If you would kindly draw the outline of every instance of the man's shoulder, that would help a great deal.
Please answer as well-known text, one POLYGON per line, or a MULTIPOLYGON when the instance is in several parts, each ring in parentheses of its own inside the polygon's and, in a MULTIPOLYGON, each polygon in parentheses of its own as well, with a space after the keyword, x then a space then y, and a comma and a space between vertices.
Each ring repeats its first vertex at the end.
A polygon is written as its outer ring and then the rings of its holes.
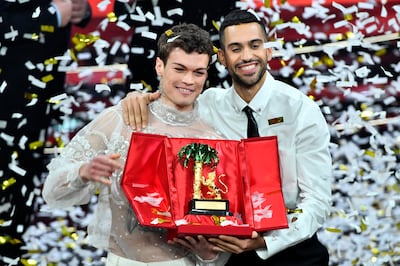
POLYGON ((274 88, 278 89, 280 91, 294 93, 292 92, 296 93, 300 91, 297 88, 290 84, 284 81, 276 79, 275 78, 272 82, 274 88))
POLYGON ((281 106, 290 107, 285 109, 289 112, 298 115, 302 113, 316 113, 321 111, 318 104, 299 89, 289 84, 279 80, 274 80, 273 85, 269 87, 273 91, 270 97, 273 99, 270 103, 270 107, 275 106, 272 108, 280 108, 281 106))
POLYGON ((215 101, 223 99, 231 90, 232 89, 226 89, 218 87, 211 87, 207 89, 200 95, 199 100, 202 101, 215 101))
POLYGON ((278 80, 274 80, 274 86, 271 87, 274 89, 274 94, 281 94, 286 98, 290 99, 295 100, 295 99, 303 101, 310 101, 309 97, 305 94, 299 89, 290 84, 287 83, 283 81, 278 80))
POLYGON ((209 118, 211 113, 217 112, 220 108, 224 106, 226 107, 228 102, 229 102, 229 97, 227 96, 229 93, 231 89, 227 89, 215 87, 210 87, 202 93, 198 99, 199 105, 201 112, 202 117, 206 119, 210 123, 209 118))
POLYGON ((206 89, 205 89, 202 94, 209 95, 209 94, 214 95, 221 95, 225 94, 229 91, 230 91, 231 88, 226 89, 221 87, 211 87, 206 89))
POLYGON ((202 92, 200 95, 199 100, 202 101, 207 101, 219 99, 225 97, 225 96, 229 90, 230 89, 226 89, 215 87, 210 87, 202 92))

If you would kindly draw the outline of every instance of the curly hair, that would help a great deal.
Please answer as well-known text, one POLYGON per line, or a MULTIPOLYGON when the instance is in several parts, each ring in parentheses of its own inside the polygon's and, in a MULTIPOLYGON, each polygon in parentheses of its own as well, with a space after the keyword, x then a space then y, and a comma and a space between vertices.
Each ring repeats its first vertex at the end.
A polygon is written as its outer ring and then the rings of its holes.
POLYGON ((209 57, 209 64, 211 63, 213 54, 214 54, 212 41, 211 41, 209 33, 201 28, 194 24, 190 24, 183 23, 174 26, 168 30, 159 37, 157 45, 158 47, 158 57, 166 64, 170 53, 172 49, 177 47, 183 50, 188 53, 196 52, 200 54, 207 54, 209 57))

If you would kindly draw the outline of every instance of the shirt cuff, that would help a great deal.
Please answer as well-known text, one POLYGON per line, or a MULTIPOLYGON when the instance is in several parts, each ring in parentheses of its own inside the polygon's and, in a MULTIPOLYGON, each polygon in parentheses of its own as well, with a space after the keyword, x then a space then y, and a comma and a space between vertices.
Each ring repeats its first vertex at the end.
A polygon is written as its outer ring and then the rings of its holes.
POLYGON ((88 185, 88 182, 87 182, 82 179, 83 178, 79 176, 73 180, 72 181, 70 184, 71 187, 77 189, 79 189, 88 185))
POLYGON ((69 173, 67 178, 68 186, 74 189, 78 190, 82 188, 83 187, 88 186, 88 185, 90 182, 84 180, 79 174, 79 170, 83 164, 84 163, 80 163, 73 166, 71 166, 75 169, 71 169, 70 173, 69 173))
POLYGON ((268 253, 267 249, 257 249, 256 252, 259 257, 264 260, 266 260, 268 257, 268 253))
POLYGON ((262 259, 265 260, 269 257, 269 255, 267 243, 267 237, 264 235, 265 248, 260 248, 255 250, 257 255, 262 259))

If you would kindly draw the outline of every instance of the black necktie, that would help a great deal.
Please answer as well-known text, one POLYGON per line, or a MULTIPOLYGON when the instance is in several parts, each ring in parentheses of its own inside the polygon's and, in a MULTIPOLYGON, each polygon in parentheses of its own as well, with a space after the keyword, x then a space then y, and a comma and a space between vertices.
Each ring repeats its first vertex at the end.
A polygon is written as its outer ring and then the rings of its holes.
POLYGON ((246 114, 248 119, 247 136, 248 138, 255 137, 259 137, 259 135, 257 123, 253 115, 253 110, 248 106, 246 106, 243 110, 246 114))

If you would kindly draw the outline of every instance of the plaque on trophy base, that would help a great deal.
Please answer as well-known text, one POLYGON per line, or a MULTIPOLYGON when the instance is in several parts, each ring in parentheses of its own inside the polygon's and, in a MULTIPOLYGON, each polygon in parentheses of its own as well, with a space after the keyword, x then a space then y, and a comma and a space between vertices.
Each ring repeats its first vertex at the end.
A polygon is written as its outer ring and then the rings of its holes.
POLYGON ((190 202, 190 207, 189 212, 190 214, 207 215, 228 216, 232 216, 232 213, 229 212, 229 201, 220 199, 221 200, 215 199, 192 199, 190 202))

